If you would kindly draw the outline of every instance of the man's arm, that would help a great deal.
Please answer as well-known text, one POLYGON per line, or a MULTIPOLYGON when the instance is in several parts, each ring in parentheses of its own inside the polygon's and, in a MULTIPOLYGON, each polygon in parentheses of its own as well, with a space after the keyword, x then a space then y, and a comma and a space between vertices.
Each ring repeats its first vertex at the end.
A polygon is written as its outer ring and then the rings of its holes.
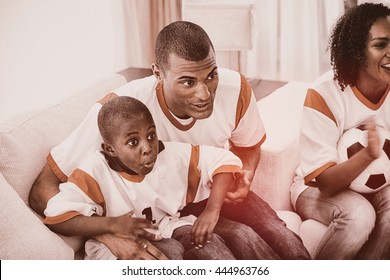
MULTIPOLYGON (((151 228, 153 227, 150 222, 143 219, 132 218, 132 213, 116 217, 105 217, 95 216, 89 217, 81 215, 72 218, 64 222, 47 226, 56 232, 71 236, 92 236, 96 235, 95 239, 106 245, 117 258, 122 259, 143 259, 147 260, 160 259, 165 260, 168 258, 150 242, 142 236, 146 234, 148 236, 153 236, 153 235, 143 230, 143 228, 151 228)), ((155 235, 154 240, 162 240, 155 235)))
POLYGON ((59 192, 59 185, 61 182, 48 165, 47 163, 35 181, 31 189, 29 196, 29 203, 32 208, 40 215, 44 215, 43 213, 47 205, 48 200, 59 192))
MULTIPOLYGON (((166 259, 165 255, 162 253, 149 242, 146 240, 144 243, 148 245, 146 250, 141 242, 133 239, 115 236, 114 234, 107 233, 105 234, 97 235, 93 236, 94 239, 105 244, 119 259, 154 259, 154 257, 161 259, 166 259)), ((50 198, 51 198, 59 192, 59 185, 61 182, 46 163, 46 166, 45 166, 34 183, 30 192, 29 199, 30 206, 40 215, 44 215, 44 211, 50 198)), ((146 235, 149 240, 158 240, 159 238, 145 231, 146 235)), ((52 228, 53 232, 56 229, 52 228)))
POLYGON ((260 160, 261 151, 261 147, 258 145, 246 148, 242 147, 231 146, 230 150, 241 159, 243 166, 242 170, 243 170, 241 178, 235 183, 235 188, 227 193, 226 197, 225 202, 230 203, 238 203, 242 202, 248 193, 255 174, 256 169, 260 160))
POLYGON ((141 236, 155 240, 160 240, 162 238, 143 230, 147 228, 152 229, 158 228, 149 221, 141 218, 132 218, 133 212, 130 213, 116 217, 94 216, 89 216, 79 215, 60 223, 50 224, 46 225, 53 231, 67 236, 85 236, 89 237, 109 233, 123 238, 136 239, 141 236))

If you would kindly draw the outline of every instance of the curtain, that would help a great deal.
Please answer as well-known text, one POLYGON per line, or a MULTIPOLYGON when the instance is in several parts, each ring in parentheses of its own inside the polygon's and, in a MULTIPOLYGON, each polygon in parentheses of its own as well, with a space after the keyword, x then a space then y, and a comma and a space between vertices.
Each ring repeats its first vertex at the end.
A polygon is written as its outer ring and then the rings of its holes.
POLYGON ((338 0, 329 1, 321 0, 280 0, 276 1, 256 0, 254 6, 255 21, 257 32, 253 49, 241 54, 241 69, 243 73, 249 77, 260 77, 264 79, 268 79, 289 81, 293 80, 304 81, 311 81, 330 68, 329 61, 329 56, 327 49, 330 31, 336 20, 344 11, 344 0, 338 0))
POLYGON ((181 0, 123 0, 124 22, 124 34, 126 51, 128 54, 128 65, 135 67, 149 68, 154 61, 154 49, 155 39, 159 31, 168 24, 181 18, 181 0))

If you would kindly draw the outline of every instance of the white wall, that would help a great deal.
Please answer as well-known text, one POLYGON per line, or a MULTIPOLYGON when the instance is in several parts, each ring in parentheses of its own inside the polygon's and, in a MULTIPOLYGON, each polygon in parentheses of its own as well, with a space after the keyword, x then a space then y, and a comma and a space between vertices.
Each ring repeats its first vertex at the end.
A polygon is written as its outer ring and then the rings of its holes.
POLYGON ((118 71, 130 66, 130 61, 122 44, 128 34, 124 34, 123 19, 125 15, 122 8, 124 0, 0 0, 0 121, 6 120, 19 113, 56 103, 70 95, 118 71))

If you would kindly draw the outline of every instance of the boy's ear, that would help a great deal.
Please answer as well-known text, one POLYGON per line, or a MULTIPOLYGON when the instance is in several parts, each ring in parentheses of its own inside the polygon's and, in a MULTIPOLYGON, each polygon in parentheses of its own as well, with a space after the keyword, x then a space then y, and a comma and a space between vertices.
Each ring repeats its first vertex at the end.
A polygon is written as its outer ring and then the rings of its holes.
POLYGON ((111 144, 105 142, 104 141, 101 145, 103 151, 109 155, 113 157, 116 157, 116 152, 114 148, 113 148, 111 144))
POLYGON ((162 80, 162 73, 159 67, 156 63, 153 63, 151 68, 152 68, 153 73, 156 78, 160 81, 162 80))

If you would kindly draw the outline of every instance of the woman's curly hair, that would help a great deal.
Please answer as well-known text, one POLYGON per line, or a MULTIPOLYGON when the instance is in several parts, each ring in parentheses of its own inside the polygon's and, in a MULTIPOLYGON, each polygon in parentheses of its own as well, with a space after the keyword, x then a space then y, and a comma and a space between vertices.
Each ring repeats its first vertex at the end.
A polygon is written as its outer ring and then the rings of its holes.
POLYGON ((390 15, 390 9, 382 4, 364 3, 349 10, 337 21, 330 38, 330 44, 329 44, 331 64, 334 71, 334 80, 336 80, 343 91, 347 85, 352 86, 356 85, 357 76, 360 68, 365 66, 367 62, 365 52, 367 37, 373 23, 379 18, 390 15))

